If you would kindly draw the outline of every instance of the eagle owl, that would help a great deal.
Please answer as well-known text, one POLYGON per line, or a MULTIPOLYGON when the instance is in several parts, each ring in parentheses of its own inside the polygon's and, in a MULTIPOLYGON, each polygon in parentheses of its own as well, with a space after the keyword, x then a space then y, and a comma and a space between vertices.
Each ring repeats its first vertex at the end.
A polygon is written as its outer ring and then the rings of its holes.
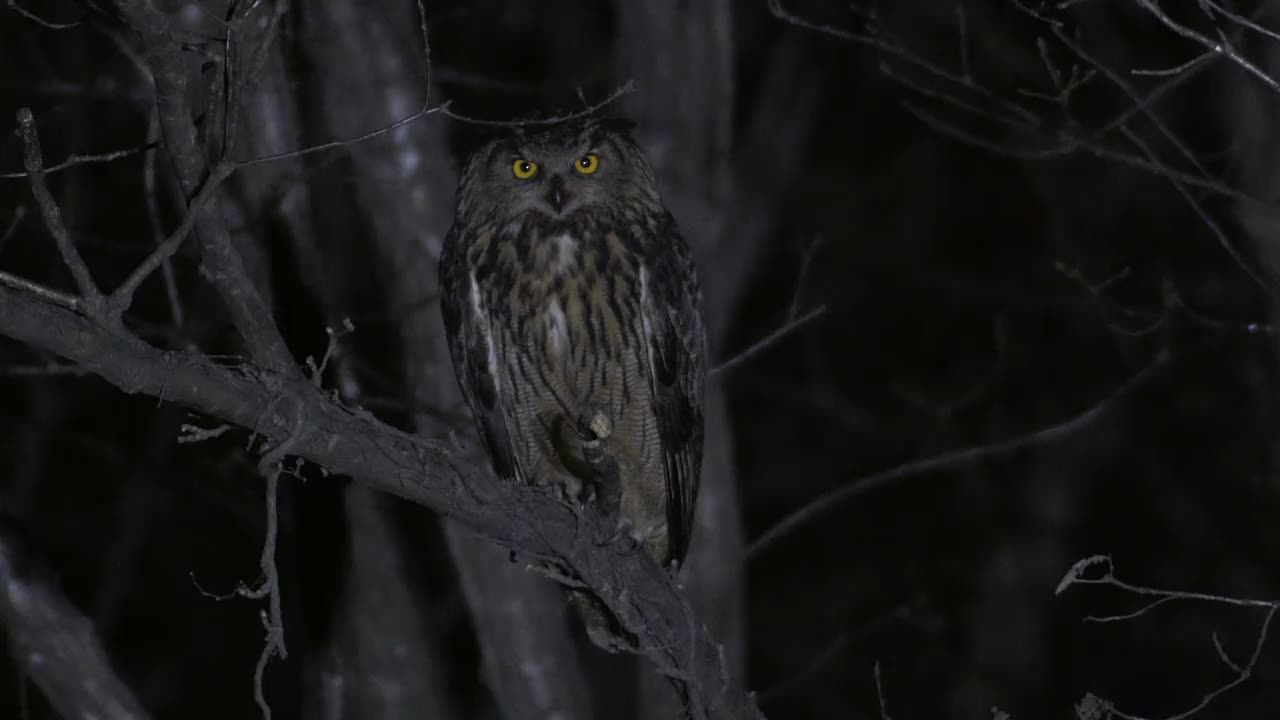
POLYGON ((690 540, 702 459, 705 344, 700 288, 687 245, 658 194, 652 170, 624 121, 594 117, 550 125, 520 126, 483 144, 465 159, 457 191, 454 223, 445 240, 439 267, 443 315, 455 372, 498 477, 519 482, 551 485, 579 498, 596 498, 618 517, 619 529, 644 546, 663 565, 683 562, 690 540))

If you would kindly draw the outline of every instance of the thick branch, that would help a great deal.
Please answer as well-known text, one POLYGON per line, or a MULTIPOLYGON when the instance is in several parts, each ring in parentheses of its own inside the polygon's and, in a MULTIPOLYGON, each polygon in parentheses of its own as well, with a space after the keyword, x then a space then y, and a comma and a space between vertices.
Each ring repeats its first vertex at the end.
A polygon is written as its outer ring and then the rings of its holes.
POLYGON ((250 367, 222 367, 202 356, 155 349, 130 336, 111 334, 71 311, 47 304, 18 291, 0 288, 0 334, 79 363, 128 393, 141 393, 168 400, 249 429, 280 443, 291 438, 294 454, 369 486, 427 507, 457 520, 534 561, 562 569, 569 583, 579 580, 594 590, 637 639, 639 649, 661 672, 687 685, 692 718, 739 718, 762 717, 752 700, 722 668, 719 648, 692 612, 685 597, 666 574, 646 553, 627 552, 617 545, 600 546, 590 540, 606 532, 595 514, 580 516, 540 488, 498 483, 474 458, 441 441, 418 438, 385 425, 365 413, 339 406, 298 374, 281 375, 250 367), (294 416, 302 418, 303 427, 296 427, 294 416), (302 408, 296 415, 282 408, 302 408))

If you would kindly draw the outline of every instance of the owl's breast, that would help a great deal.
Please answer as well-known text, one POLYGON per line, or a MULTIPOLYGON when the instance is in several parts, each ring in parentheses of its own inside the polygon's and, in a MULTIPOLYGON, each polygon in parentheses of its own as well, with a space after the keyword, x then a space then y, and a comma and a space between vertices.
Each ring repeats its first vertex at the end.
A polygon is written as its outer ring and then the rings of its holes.
POLYGON ((638 291, 630 268, 623 258, 610 257, 608 251, 567 233, 549 236, 530 258, 533 262, 519 271, 504 300, 516 320, 512 339, 523 355, 536 357, 538 364, 566 390, 589 390, 608 383, 621 373, 632 369, 639 339, 638 291))

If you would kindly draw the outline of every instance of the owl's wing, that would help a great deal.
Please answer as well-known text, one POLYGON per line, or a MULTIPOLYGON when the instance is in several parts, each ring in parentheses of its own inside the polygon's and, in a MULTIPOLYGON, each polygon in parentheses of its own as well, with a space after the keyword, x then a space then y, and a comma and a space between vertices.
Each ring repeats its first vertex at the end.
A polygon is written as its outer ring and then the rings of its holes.
POLYGON ((702 317, 701 293, 688 248, 669 215, 655 248, 645 260, 641 274, 641 315, 648 357, 648 378, 662 451, 667 494, 668 560, 683 561, 688 549, 694 518, 694 510, 700 479, 703 444, 703 408, 706 367, 705 334, 702 317))
POLYGON ((487 447, 495 473, 502 479, 515 479, 520 475, 510 437, 507 408, 502 395, 495 341, 489 313, 484 304, 484 296, 476 285, 471 269, 467 265, 456 227, 451 228, 444 242, 439 268, 442 314, 454 369, 464 398, 472 413, 482 439, 487 447))

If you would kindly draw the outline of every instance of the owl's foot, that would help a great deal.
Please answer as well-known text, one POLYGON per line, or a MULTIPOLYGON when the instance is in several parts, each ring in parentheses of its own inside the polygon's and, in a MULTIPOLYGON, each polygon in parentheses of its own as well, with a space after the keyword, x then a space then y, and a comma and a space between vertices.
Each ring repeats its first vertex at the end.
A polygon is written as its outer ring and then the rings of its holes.
POLYGON ((620 554, 627 556, 635 552, 644 544, 643 537, 634 532, 634 527, 632 523, 624 518, 620 518, 613 532, 598 544, 604 546, 618 544, 620 548, 620 554))
POLYGON ((572 493, 563 485, 555 483, 552 495, 558 503, 567 509, 573 516, 575 524, 573 538, 575 544, 582 533, 582 524, 586 506, 583 500, 576 494, 572 493))

